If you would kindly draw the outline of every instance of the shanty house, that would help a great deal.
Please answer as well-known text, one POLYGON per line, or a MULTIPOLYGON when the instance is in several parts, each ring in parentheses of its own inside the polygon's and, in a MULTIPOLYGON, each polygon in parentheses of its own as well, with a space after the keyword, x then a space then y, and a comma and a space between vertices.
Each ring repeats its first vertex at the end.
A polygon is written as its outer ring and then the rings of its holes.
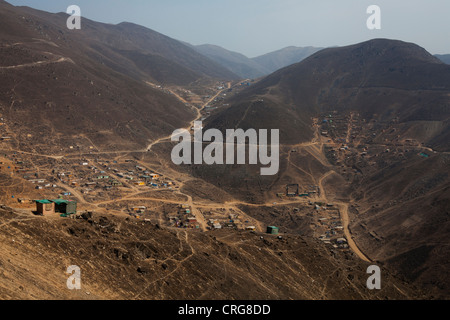
POLYGON ((77 210, 77 201, 72 201, 59 199, 57 200, 52 200, 52 201, 55 205, 55 211, 64 215, 69 215, 76 214, 77 210))
POLYGON ((36 210, 39 215, 43 215, 44 216, 55 214, 55 203, 52 202, 48 200, 36 200, 36 210))
POLYGON ((279 231, 279 228, 274 226, 268 226, 267 229, 267 233, 270 234, 274 235, 278 235, 279 231))

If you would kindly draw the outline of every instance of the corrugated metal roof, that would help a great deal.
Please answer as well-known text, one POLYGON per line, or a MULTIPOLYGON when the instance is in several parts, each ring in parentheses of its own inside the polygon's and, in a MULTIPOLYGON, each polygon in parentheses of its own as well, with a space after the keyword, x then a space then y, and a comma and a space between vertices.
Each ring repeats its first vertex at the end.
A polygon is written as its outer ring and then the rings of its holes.
POLYGON ((56 199, 58 200, 53 200, 50 202, 54 202, 56 204, 68 204, 69 202, 68 200, 56 199))

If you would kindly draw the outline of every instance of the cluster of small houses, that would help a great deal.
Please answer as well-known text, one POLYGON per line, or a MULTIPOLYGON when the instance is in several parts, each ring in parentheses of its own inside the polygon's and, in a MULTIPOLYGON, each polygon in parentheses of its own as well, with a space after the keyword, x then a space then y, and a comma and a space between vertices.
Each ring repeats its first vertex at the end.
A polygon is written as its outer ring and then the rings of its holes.
POLYGON ((12 172, 22 175, 22 178, 35 185, 35 189, 40 190, 47 188, 58 188, 58 185, 50 182, 43 178, 39 178, 39 174, 33 169, 25 164, 25 163, 15 152, 11 157, 7 157, 5 154, 5 158, 7 158, 13 162, 13 165, 6 166, 2 163, 0 163, 0 166, 12 172))
POLYGON ((170 216, 169 219, 169 225, 173 227, 180 228, 196 229, 200 229, 200 225, 192 211, 192 207, 187 204, 183 204, 179 206, 178 213, 176 216, 170 216))
MULTIPOLYGON (((94 167, 90 168, 96 173, 101 173, 96 179, 98 180, 97 182, 91 180, 95 179, 89 178, 85 181, 81 182, 83 179, 77 177, 71 172, 61 172, 56 175, 61 181, 62 183, 67 184, 73 187, 77 187, 82 185, 89 189, 84 189, 84 193, 87 193, 92 190, 88 188, 92 187, 97 186, 100 180, 108 180, 108 184, 111 186, 118 186, 122 184, 114 179, 111 179, 106 175, 104 171, 100 171, 94 167)), ((107 188, 106 184, 104 187, 107 188)))
POLYGON ((293 184, 291 185, 287 185, 286 188, 286 193, 278 193, 277 196, 278 198, 282 198, 286 197, 290 198, 295 197, 312 197, 318 195, 320 195, 320 187, 318 186, 313 186, 315 185, 308 186, 308 191, 300 192, 299 191, 299 185, 297 184, 293 184), (292 187, 297 188, 293 191, 292 192, 292 187))
MULTIPOLYGON (((48 176, 43 177, 43 172, 39 173, 27 163, 22 160, 19 154, 14 153, 9 156, 5 154, 5 158, 9 159, 13 163, 7 165, 1 163, 0 168, 19 174, 30 183, 35 185, 35 189, 40 190, 50 188, 56 189, 57 188, 61 189, 59 193, 60 197, 73 195, 60 187, 64 184, 74 187, 83 187, 81 193, 88 194, 95 189, 101 188, 107 190, 122 186, 126 181, 130 184, 137 186, 148 186, 152 188, 166 188, 170 190, 177 187, 175 183, 164 178, 160 174, 150 171, 143 167, 134 164, 122 173, 117 170, 109 167, 109 160, 104 164, 100 162, 98 167, 89 164, 88 160, 84 160, 72 166, 74 171, 68 171, 53 169, 48 176), (55 180, 52 176, 59 179, 62 184, 55 184, 55 180), (111 170, 113 177, 104 170, 111 170), (87 170, 93 172, 88 174, 87 170), (87 168, 84 171, 80 169, 87 168), (123 181, 119 180, 123 177, 123 181)), ((32 200, 22 199, 18 199, 20 203, 32 203, 32 200)), ((127 160, 126 163, 131 163, 133 160, 127 160)), ((114 161, 115 165, 118 162, 114 161)))
POLYGON ((129 215, 136 218, 137 219, 142 219, 142 217, 144 221, 148 221, 149 220, 145 218, 145 214, 147 213, 147 207, 145 206, 135 206, 129 209, 129 215))
MULTIPOLYGON (((91 177, 82 183, 86 188, 83 193, 90 193, 92 187, 97 187, 100 185, 106 190, 110 190, 115 187, 119 187, 124 184, 119 179, 123 179, 127 181, 130 184, 137 186, 147 186, 155 188, 166 188, 171 189, 176 185, 171 181, 165 180, 161 180, 161 176, 160 174, 149 171, 143 167, 136 165, 134 170, 129 170, 125 172, 122 172, 117 169, 113 169, 108 166, 108 164, 103 164, 103 167, 113 171, 117 179, 107 174, 105 170, 99 169, 93 165, 88 168, 98 175, 95 177, 91 177)), ((74 187, 80 186, 80 179, 74 180, 74 176, 70 171, 57 174, 63 183, 67 183, 74 187)), ((79 166, 89 166, 88 162, 82 161, 79 166)), ((114 163, 118 163, 115 160, 114 163)))
MULTIPOLYGON (((337 138, 339 137, 343 137, 347 135, 348 125, 350 118, 349 116, 341 115, 336 111, 333 111, 332 114, 323 114, 323 119, 321 125, 322 125, 320 134, 325 137, 335 137, 336 142, 341 142, 345 143, 350 142, 343 138, 337 138)), ((361 130, 361 128, 353 124, 351 128, 354 130, 361 130)), ((349 136, 353 139, 355 139, 356 135, 349 136)), ((354 117, 353 120, 357 120, 354 117)), ((355 117, 355 115, 352 116, 355 117)), ((362 121, 365 122, 365 120, 362 121)))
MULTIPOLYGON (((332 115, 324 115, 324 119, 322 121, 321 135, 326 137, 333 138, 334 136, 334 141, 341 144, 336 150, 332 148, 330 155, 333 162, 344 167, 337 159, 337 154, 349 154, 352 150, 352 140, 358 138, 359 142, 363 141, 370 144, 380 133, 380 128, 378 127, 369 128, 367 134, 362 134, 363 127, 366 126, 366 120, 362 119, 358 125, 352 123, 351 130, 352 130, 348 140, 342 137, 347 135, 349 117, 340 117, 335 110, 332 115)), ((386 146, 390 145, 394 148, 403 147, 412 147, 412 150, 408 149, 400 150, 394 150, 391 148, 385 148, 382 152, 387 153, 391 153, 399 157, 404 157, 406 153, 415 152, 414 147, 418 147, 422 144, 414 139, 409 139, 401 140, 399 134, 394 138, 385 137, 384 142, 386 146)), ((358 155, 367 160, 374 158, 369 155, 369 147, 359 143, 358 155)), ((381 129, 381 132, 392 135, 399 129, 390 127, 390 128, 381 129)), ((428 158, 429 154, 423 152, 418 154, 420 157, 428 158)), ((395 118, 390 124, 394 124, 399 122, 399 118, 395 118)), ((368 165, 374 165, 375 161, 370 161, 368 165)), ((362 173, 358 170, 354 170, 354 173, 362 173)), ((353 118, 354 121, 358 121, 359 114, 356 119, 353 118)), ((378 122, 373 119, 369 122, 378 122)), ((377 152, 373 156, 378 157, 377 152)), ((332 142, 331 138, 328 142, 332 142)))
MULTIPOLYGON (((325 228, 325 233, 317 237, 326 244, 332 245, 334 248, 347 249, 348 245, 347 240, 343 237, 339 237, 339 235, 342 235, 344 231, 344 228, 340 219, 338 211, 336 214, 330 213, 328 217, 322 217, 318 219, 319 226, 325 228)), ((315 211, 327 210, 334 209, 334 204, 329 203, 329 204, 318 203, 314 203, 310 202, 309 204, 314 206, 315 211)))
MULTIPOLYGON (((169 226, 178 228, 195 229, 200 229, 200 225, 197 219, 192 212, 192 207, 186 204, 179 205, 178 215, 173 215, 168 217, 169 222, 169 226)), ((218 230, 226 228, 234 229, 238 228, 236 224, 239 220, 239 216, 236 214, 230 214, 227 219, 221 219, 213 218, 208 220, 207 225, 207 230, 218 230)), ((270 226, 266 229, 268 234, 277 235, 279 234, 279 228, 274 226, 270 226)), ((255 231, 257 227, 253 226, 247 226, 244 230, 251 231, 255 231)))
MULTIPOLYGON (((237 227, 236 223, 240 222, 239 217, 237 214, 229 214, 228 219, 222 219, 222 223, 220 219, 215 219, 213 218, 208 220, 208 229, 210 230, 214 230, 226 228, 236 229, 237 227)), ((255 227, 250 227, 246 230, 254 230, 255 227)))
POLYGON ((161 187, 171 189, 175 186, 175 182, 163 179, 161 174, 150 171, 143 167, 136 164, 135 169, 137 170, 130 170, 126 172, 121 172, 117 169, 112 169, 116 176, 120 178, 125 179, 131 183, 136 186, 149 186, 155 188, 159 188, 161 187))

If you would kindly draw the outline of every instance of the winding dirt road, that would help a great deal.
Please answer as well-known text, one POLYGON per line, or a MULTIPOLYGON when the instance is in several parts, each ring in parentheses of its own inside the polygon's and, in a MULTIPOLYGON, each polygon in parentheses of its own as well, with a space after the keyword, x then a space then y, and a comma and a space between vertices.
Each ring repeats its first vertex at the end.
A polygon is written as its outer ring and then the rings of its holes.
POLYGON ((347 241, 349 246, 356 255, 361 259, 367 262, 372 262, 359 248, 355 242, 351 234, 349 227, 349 221, 350 223, 348 212, 348 204, 347 204, 341 202, 337 203, 335 203, 339 206, 340 210, 341 219, 343 223, 344 231, 347 241))
MULTIPOLYGON (((328 199, 324 183, 327 178, 334 174, 338 174, 334 170, 330 170, 317 180, 321 191, 321 198, 326 202, 334 202, 339 207, 345 235, 352 251, 361 259, 367 262, 371 262, 369 258, 359 249, 352 236, 349 227, 350 221, 348 211, 349 204, 328 199)), ((293 146, 291 150, 298 148, 302 148, 309 153, 323 165, 331 169, 332 168, 324 156, 323 152, 324 144, 320 136, 319 127, 315 120, 314 127, 316 128, 314 137, 311 141, 293 146)), ((96 206, 122 200, 153 200, 168 203, 179 203, 179 201, 165 199, 151 198, 141 198, 137 195, 139 190, 133 188, 135 192, 132 194, 119 199, 94 204, 86 201, 81 193, 68 185, 64 185, 63 188, 70 192, 82 203, 88 205, 96 206)), ((216 206, 210 204, 198 202, 194 203, 192 196, 179 192, 179 194, 188 198, 186 203, 191 206, 193 214, 196 216, 202 230, 206 230, 207 224, 204 217, 199 208, 215 208, 216 206)), ((284 202, 277 204, 272 203, 258 204, 253 204, 236 201, 226 203, 217 207, 232 209, 242 212, 237 206, 243 205, 259 207, 266 206, 274 207, 278 205, 283 205, 295 203, 305 203, 305 199, 299 199, 296 201, 284 202)), ((147 153, 156 145, 165 142, 171 141, 171 135, 157 139, 149 144, 145 149, 139 150, 104 152, 92 152, 89 154, 117 154, 140 153, 147 153)), ((227 88, 219 91, 199 108, 194 108, 198 114, 195 119, 190 122, 189 126, 186 128, 189 132, 195 121, 201 119, 203 110, 221 94, 231 87, 229 82, 227 88)), ((35 62, 36 63, 7 67, 0 67, 0 69, 9 69, 20 68, 48 63, 58 63, 66 61, 74 62, 68 59, 62 57, 54 60, 35 62)), ((52 156, 21 151, 17 151, 25 154, 56 159, 62 159, 66 156, 52 156)), ((174 92, 168 90, 177 98, 186 105, 187 101, 174 92)), ((180 190, 183 183, 177 179, 168 177, 180 184, 180 190)), ((288 163, 290 163, 290 151, 288 157, 288 163)), ((350 128, 346 136, 350 136, 350 128)), ((257 229, 261 229, 260 224, 257 229)), ((152 83, 147 84, 154 86, 152 83)))

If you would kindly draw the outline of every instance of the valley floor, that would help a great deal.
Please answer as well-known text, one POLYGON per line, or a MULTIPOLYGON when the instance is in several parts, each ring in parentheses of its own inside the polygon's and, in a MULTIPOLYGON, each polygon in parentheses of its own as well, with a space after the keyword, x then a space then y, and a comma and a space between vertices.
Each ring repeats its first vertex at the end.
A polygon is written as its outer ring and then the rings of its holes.
MULTIPOLYGON (((195 299, 216 297, 214 292, 221 291, 218 297, 231 298, 219 289, 202 289, 203 294, 194 294, 187 291, 182 295, 171 293, 159 295, 154 290, 156 284, 160 285, 168 279, 173 283, 173 277, 186 267, 181 267, 191 259, 200 259, 202 246, 198 244, 201 237, 219 239, 229 252, 240 251, 245 243, 251 242, 252 249, 259 250, 255 234, 262 240, 269 224, 266 216, 261 220, 257 214, 279 211, 309 222, 308 226, 302 227, 301 232, 318 250, 339 258, 339 264, 349 258, 360 269, 374 263, 368 254, 363 252, 352 233, 351 227, 354 217, 348 208, 358 204, 355 199, 343 198, 339 191, 342 186, 342 167, 331 163, 325 152, 330 149, 338 150, 350 142, 355 121, 352 113, 345 121, 344 138, 337 139, 325 133, 319 118, 314 119, 315 136, 311 141, 286 147, 286 176, 294 172, 305 177, 312 185, 307 196, 277 194, 272 191, 265 201, 258 203, 240 200, 210 184, 181 171, 175 170, 160 153, 159 147, 164 147, 170 141, 170 137, 159 138, 140 150, 110 151, 99 148, 86 135, 79 138, 89 146, 87 151, 72 147, 67 152, 48 154, 35 149, 24 151, 18 149, 19 142, 11 126, 4 122, 1 129, 9 137, 1 142, 1 180, 0 185, 3 195, 1 201, 14 211, 0 226, 3 231, 18 232, 19 225, 26 223, 27 228, 33 228, 30 224, 35 222, 41 225, 59 226, 55 233, 61 238, 61 225, 68 224, 57 214, 42 218, 34 215, 35 206, 31 200, 63 198, 77 201, 79 213, 93 212, 102 219, 131 219, 136 223, 149 223, 165 229, 180 246, 180 251, 154 259, 160 265, 166 265, 170 271, 166 276, 147 281, 140 291, 125 291, 115 294, 112 289, 104 295, 98 293, 90 298, 180 298, 187 297, 195 299), (299 155, 306 155, 323 168, 320 174, 302 164, 295 158, 299 155), (202 185, 197 191, 203 193, 204 197, 191 193, 198 183, 202 185), (195 246, 191 242, 190 237, 197 239, 195 246), (9 226, 14 226, 14 230, 9 230, 9 226)), ((335 296, 330 293, 335 285, 333 277, 341 280, 343 267, 339 266, 326 280, 322 279, 324 286, 319 290, 314 283, 318 278, 309 275, 311 271, 305 271, 314 288, 299 292, 294 285, 282 294, 263 284, 260 279, 247 279, 242 283, 256 282, 257 292, 254 296, 242 288, 234 297, 243 298, 292 298, 325 299, 332 297, 357 298, 380 298, 364 291, 360 284, 356 287, 349 279, 355 277, 349 274, 342 289, 345 294, 335 296)), ((14 272, 26 272, 25 261, 19 259, 23 252, 14 252, 9 245, 3 246, 4 256, 13 255, 16 263, 25 269, 8 270, 10 284, 4 283, 4 298, 24 297, 38 298, 31 292, 20 295, 6 291, 13 281, 14 272)), ((224 89, 217 90, 215 94, 204 99, 200 107, 194 107, 198 116, 186 129, 190 131, 194 121, 207 116, 205 112, 232 84, 228 83, 224 89)), ((409 288, 399 289, 403 282, 395 280, 389 288, 388 298, 411 298, 415 296, 409 288)), ((214 263, 222 266, 227 277, 242 279, 236 266, 227 262, 228 257, 214 263), (230 277, 228 268, 237 273, 230 277)), ((284 261, 286 281, 290 281, 299 268, 305 268, 300 263, 302 258, 293 262, 284 261)), ((285 250, 298 250, 292 247, 265 251, 269 255, 263 259, 281 256, 285 250)), ((347 148, 333 160, 345 164, 347 148)), ((189 103, 174 90, 165 88, 184 103, 189 103)), ((50 288, 45 297, 52 298, 61 288, 53 292, 50 288)), ((9 242, 14 236, 4 234, 3 241, 9 242)), ((129 241, 124 234, 114 241, 129 241)), ((100 240, 99 226, 93 239, 100 240)), ((291 232, 283 230, 282 237, 288 237, 291 232)), ((352 148, 356 151, 360 143, 355 142, 352 148)), ((275 270, 270 270, 274 265, 265 270, 268 275, 275 270)), ((100 288, 90 288, 89 292, 94 292, 100 288)), ((386 144, 378 147, 385 148, 391 147, 386 144)), ((213 250, 207 252, 206 256, 212 255, 213 250)), ((114 223, 120 229, 121 222, 114 223)), ((245 259, 239 253, 237 259, 245 259)), ((153 271, 145 271, 138 274, 146 274, 153 271)), ((417 145, 425 152, 431 152, 417 145)), ((70 247, 72 254, 75 247, 70 247)))

